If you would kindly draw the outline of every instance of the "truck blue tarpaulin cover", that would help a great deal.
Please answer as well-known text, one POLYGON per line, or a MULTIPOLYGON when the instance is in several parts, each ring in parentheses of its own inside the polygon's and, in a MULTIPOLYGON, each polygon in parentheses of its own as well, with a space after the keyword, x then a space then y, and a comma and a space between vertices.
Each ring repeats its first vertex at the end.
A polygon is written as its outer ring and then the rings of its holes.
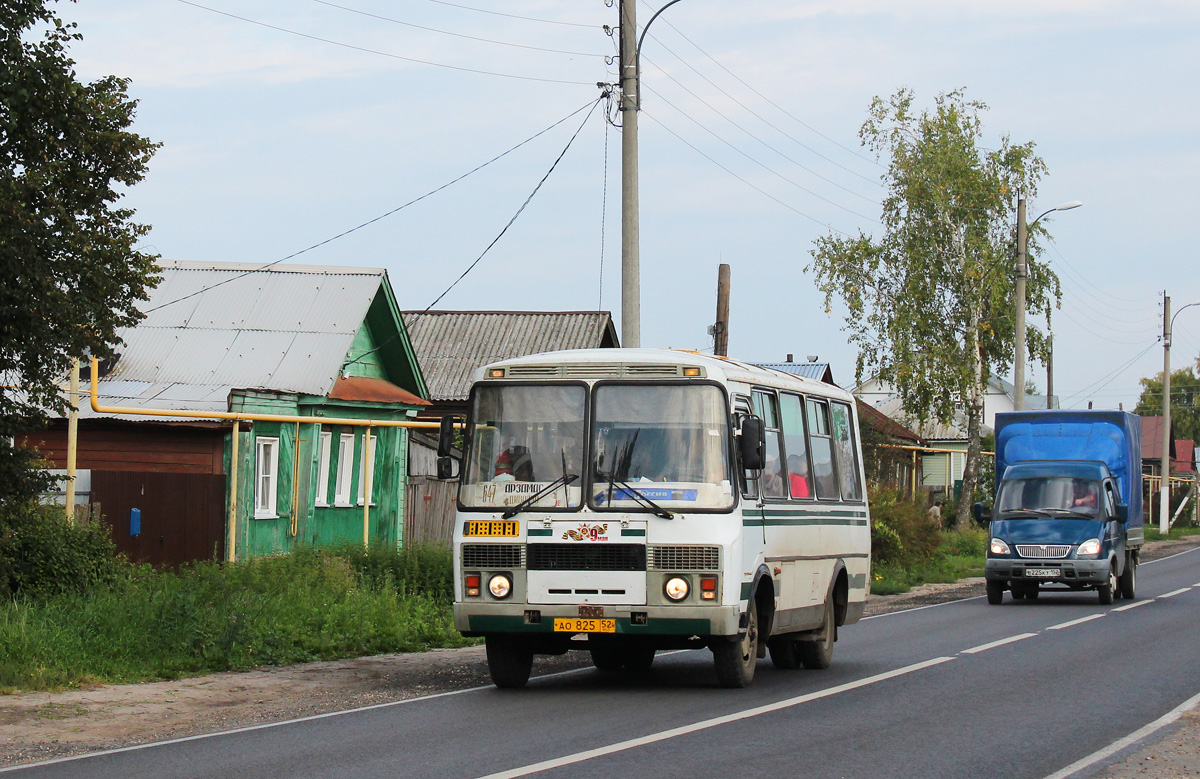
POLYGON ((998 488, 1006 467, 1019 462, 1054 460, 1077 461, 1099 461, 1105 463, 1119 485, 1122 499, 1129 507, 1129 527, 1143 526, 1141 476, 1141 418, 1129 412, 1098 410, 1047 410, 1004 413, 996 415, 996 450, 995 471, 998 488))

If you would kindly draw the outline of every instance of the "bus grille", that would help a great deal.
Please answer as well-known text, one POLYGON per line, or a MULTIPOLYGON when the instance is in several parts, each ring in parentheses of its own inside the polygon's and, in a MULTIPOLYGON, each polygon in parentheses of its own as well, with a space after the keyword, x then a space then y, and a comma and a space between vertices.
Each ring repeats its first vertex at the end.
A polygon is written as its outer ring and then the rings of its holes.
POLYGON ((609 571, 646 571, 646 548, 642 545, 618 544, 531 544, 528 548, 528 570, 609 571))
POLYGON ((1070 552, 1070 545, 1016 545, 1017 554, 1024 558, 1057 559, 1062 558, 1066 558, 1070 552))
POLYGON ((462 553, 462 564, 464 568, 479 569, 507 569, 524 567, 524 544, 463 544, 461 549, 462 553))
POLYGON ((713 571, 720 570, 720 548, 705 546, 653 546, 648 549, 647 560, 647 569, 652 570, 694 570, 713 571))

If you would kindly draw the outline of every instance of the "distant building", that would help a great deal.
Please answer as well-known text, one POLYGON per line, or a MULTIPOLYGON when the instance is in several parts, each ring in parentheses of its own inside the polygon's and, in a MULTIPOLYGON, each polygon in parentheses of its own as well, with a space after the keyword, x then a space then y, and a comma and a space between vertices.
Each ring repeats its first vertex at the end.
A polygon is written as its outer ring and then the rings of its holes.
MULTIPOLYGON (((224 558, 235 525, 237 558, 286 551, 299 543, 322 544, 363 541, 365 502, 370 540, 395 546, 402 543, 410 433, 404 428, 373 428, 364 459, 365 427, 322 424, 321 417, 406 420, 428 406, 426 387, 385 272, 379 269, 163 261, 163 281, 141 307, 148 315, 138 326, 120 331, 119 357, 102 374, 98 389, 102 406, 158 410, 233 411, 313 417, 313 423, 241 422, 237 463, 231 463, 232 422, 93 412, 86 398, 81 402, 78 466, 90 489, 83 498, 101 504, 119 548, 136 561, 173 564, 198 559, 224 558), (237 471, 236 522, 229 522, 230 484, 237 471), (371 472, 371 496, 364 496, 365 473, 371 472)), ((47 430, 26 436, 24 443, 40 450, 56 467, 65 468, 66 424, 61 419, 47 430)))

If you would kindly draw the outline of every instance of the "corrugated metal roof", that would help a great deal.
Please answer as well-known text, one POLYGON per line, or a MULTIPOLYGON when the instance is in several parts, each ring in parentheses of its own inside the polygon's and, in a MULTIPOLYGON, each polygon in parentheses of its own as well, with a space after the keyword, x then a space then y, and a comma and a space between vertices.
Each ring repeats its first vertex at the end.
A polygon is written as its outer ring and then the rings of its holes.
POLYGON ((768 368, 819 381, 824 381, 828 372, 830 381, 827 383, 833 383, 831 371, 828 363, 813 362, 815 363, 774 363, 770 364, 756 363, 760 367, 768 368))
POLYGON ((541 352, 613 346, 619 345, 610 314, 606 312, 520 312, 406 311, 402 313, 432 401, 465 400, 469 392, 472 372, 485 364, 541 352))
POLYGON ((331 390, 343 360, 385 277, 383 270, 279 265, 262 270, 263 265, 232 263, 161 262, 163 280, 141 307, 148 315, 138 326, 118 332, 126 344, 116 349, 122 355, 102 385, 103 403, 113 405, 116 386, 130 387, 129 382, 140 382, 150 388, 129 399, 152 408, 199 408, 195 403, 209 403, 213 410, 225 410, 230 387, 325 395, 331 390), (177 406, 154 406, 165 398, 180 400, 177 406))
MULTIPOLYGON (((160 383, 125 381, 100 381, 101 405, 161 409, 228 412, 228 399, 232 388, 227 385, 160 383)), ((121 419, 135 421, 182 421, 178 418, 135 415, 100 414, 93 411, 88 397, 89 383, 85 381, 81 386, 82 395, 79 408, 80 419, 121 419)))

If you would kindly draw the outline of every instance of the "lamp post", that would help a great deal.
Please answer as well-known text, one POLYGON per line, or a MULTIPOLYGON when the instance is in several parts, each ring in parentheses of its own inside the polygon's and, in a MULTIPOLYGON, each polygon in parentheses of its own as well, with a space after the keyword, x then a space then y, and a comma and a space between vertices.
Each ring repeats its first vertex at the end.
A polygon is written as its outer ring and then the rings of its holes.
POLYGON ((1170 351, 1174 317, 1189 307, 1200 305, 1200 301, 1189 303, 1180 308, 1174 315, 1170 315, 1170 297, 1164 294, 1164 330, 1163 334, 1164 356, 1162 453, 1161 464, 1162 476, 1160 490, 1159 531, 1164 536, 1169 533, 1169 491, 1171 426, 1170 393, 1171 370, 1170 363, 1170 351))
POLYGON ((1051 212, 1071 210, 1084 204, 1080 201, 1069 201, 1046 211, 1027 225, 1025 219, 1026 201, 1021 197, 1018 201, 1018 216, 1017 233, 1018 251, 1016 269, 1016 282, 1015 297, 1016 319, 1014 375, 1014 408, 1019 411, 1025 409, 1025 363, 1026 341, 1025 308, 1027 265, 1026 261, 1028 229, 1051 212))
POLYGON ((622 117, 622 279, 621 340, 625 347, 640 347, 640 217, 638 169, 638 113, 640 109, 640 52, 641 44, 651 24, 665 9, 681 0, 672 0, 658 10, 644 27, 640 39, 637 34, 636 15, 636 0, 622 0, 619 4, 620 81, 621 95, 620 109, 622 117))

